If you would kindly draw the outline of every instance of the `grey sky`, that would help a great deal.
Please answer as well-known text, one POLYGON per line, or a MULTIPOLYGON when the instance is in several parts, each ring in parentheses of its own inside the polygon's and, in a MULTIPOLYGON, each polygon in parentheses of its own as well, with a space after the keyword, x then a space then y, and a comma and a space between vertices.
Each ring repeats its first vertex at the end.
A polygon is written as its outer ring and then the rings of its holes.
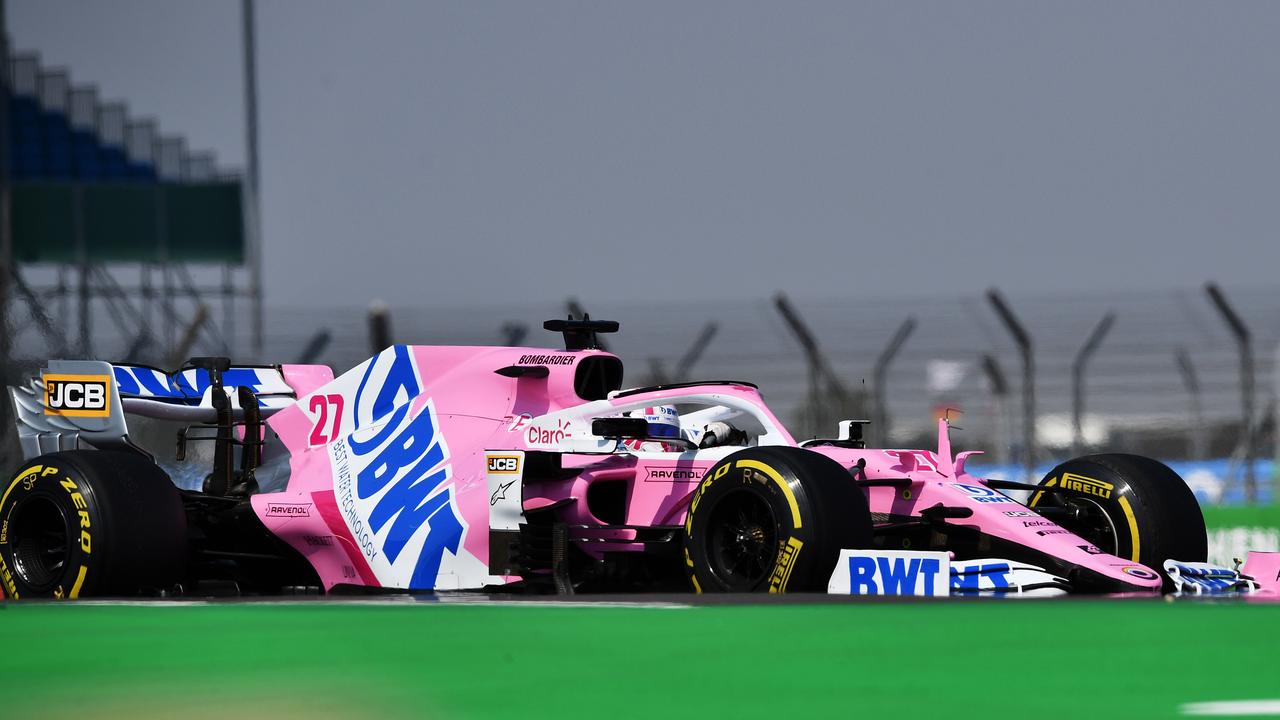
MULTIPOLYGON (((1011 291, 1074 292, 1195 285, 1210 277, 1228 285, 1271 284, 1280 264, 1280 3, 785 2, 499 3, 263 1, 259 6, 264 226, 270 303, 362 302, 375 295, 397 303, 445 305, 555 300, 567 294, 617 299, 759 297, 780 288, 802 297, 969 294, 995 283, 1011 291)), ((13 42, 93 83, 235 166, 243 161, 238 2, 9 0, 13 42)))

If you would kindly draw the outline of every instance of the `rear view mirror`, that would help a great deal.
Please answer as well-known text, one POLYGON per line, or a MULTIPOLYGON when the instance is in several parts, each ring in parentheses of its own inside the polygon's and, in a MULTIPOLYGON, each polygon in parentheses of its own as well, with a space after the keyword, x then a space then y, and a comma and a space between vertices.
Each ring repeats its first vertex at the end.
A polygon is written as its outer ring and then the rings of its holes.
POLYGON ((621 418, 599 418, 594 420, 592 424, 592 434, 599 437, 612 438, 623 438, 646 439, 649 433, 647 420, 640 418, 623 417, 621 418))

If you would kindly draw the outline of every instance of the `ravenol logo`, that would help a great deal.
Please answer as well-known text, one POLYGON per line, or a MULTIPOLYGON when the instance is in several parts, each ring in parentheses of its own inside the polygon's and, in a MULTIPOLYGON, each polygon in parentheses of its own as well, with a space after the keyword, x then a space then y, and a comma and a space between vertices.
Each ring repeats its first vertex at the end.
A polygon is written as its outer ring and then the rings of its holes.
POLYGON ((859 551, 845 550, 829 584, 828 592, 861 595, 942 596, 948 595, 948 554, 939 552, 884 551, 859 551))
POLYGON ((110 413, 109 401, 110 397, 111 378, 107 375, 54 374, 50 373, 42 376, 45 387, 44 403, 45 414, 75 417, 108 417, 110 413))
POLYGON ((348 439, 356 471, 355 486, 361 515, 366 517, 369 530, 375 535, 388 562, 394 567, 403 553, 412 560, 412 574, 407 586, 417 589, 433 589, 446 551, 457 555, 465 527, 457 507, 448 450, 432 402, 418 400, 422 387, 408 347, 396 346, 370 360, 355 396, 357 430, 348 439))

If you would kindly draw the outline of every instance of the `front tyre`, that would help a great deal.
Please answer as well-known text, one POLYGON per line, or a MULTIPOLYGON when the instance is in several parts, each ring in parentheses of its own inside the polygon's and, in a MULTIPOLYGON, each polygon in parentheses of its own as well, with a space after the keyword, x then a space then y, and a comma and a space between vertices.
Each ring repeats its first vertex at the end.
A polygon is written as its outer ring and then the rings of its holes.
POLYGON ((694 589, 699 592, 824 592, 841 550, 871 546, 872 522, 866 498, 848 471, 826 456, 798 447, 751 448, 732 454, 708 470, 692 498, 685 525, 685 570, 694 589))
POLYGON ((41 456, 26 462, 0 492, 0 579, 6 596, 13 599, 32 598, 70 599, 93 596, 127 596, 170 587, 181 580, 186 556, 186 519, 179 493, 162 470, 142 455, 118 451, 68 451, 41 456))
POLYGON ((1069 460, 1052 469, 1038 485, 1053 492, 1033 491, 1028 504, 1031 508, 1067 507, 1075 517, 1059 520, 1059 524, 1089 541, 1104 552, 1133 561, 1160 572, 1166 559, 1203 563, 1207 557, 1207 534, 1202 512, 1194 495, 1183 479, 1162 463, 1142 456, 1126 454, 1096 454, 1069 460))

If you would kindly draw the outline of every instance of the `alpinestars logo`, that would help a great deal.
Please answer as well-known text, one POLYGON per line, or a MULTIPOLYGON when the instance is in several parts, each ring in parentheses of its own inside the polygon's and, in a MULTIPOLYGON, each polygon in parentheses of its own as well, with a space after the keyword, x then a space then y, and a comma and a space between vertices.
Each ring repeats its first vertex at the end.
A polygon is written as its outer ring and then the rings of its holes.
POLYGON ((507 491, 515 484, 516 480, 512 480, 505 483, 501 483, 498 487, 492 494, 490 500, 490 505, 493 506, 497 504, 499 500, 505 500, 507 496, 507 491))

